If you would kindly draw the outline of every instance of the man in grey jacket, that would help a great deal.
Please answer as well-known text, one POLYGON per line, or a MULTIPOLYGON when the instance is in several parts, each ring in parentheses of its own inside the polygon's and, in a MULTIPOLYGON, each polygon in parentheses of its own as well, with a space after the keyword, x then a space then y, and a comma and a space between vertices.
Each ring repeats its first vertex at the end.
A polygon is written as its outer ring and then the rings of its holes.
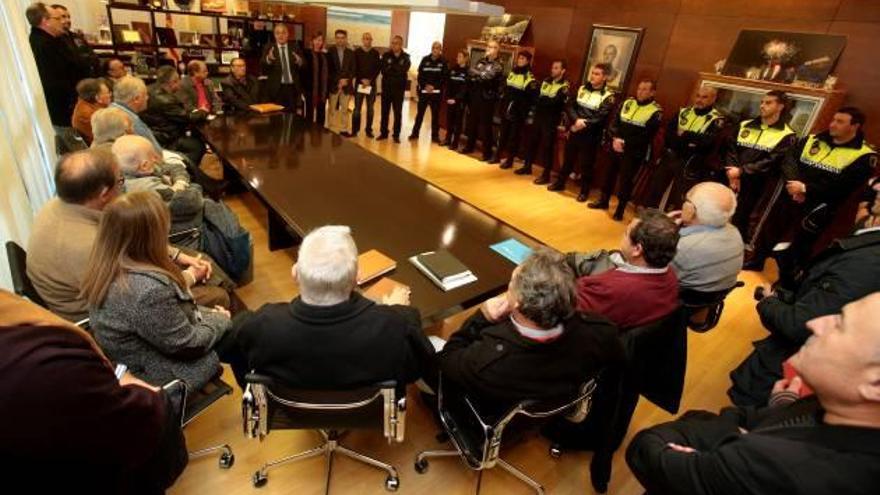
POLYGON ((676 255, 671 264, 678 277, 681 289, 702 292, 715 292, 730 289, 736 284, 737 277, 742 267, 743 255, 743 243, 740 233, 729 221, 735 211, 737 203, 735 195, 732 190, 722 184, 711 182, 702 182, 692 187, 686 195, 681 211, 671 212, 670 216, 680 222, 681 228, 676 255))

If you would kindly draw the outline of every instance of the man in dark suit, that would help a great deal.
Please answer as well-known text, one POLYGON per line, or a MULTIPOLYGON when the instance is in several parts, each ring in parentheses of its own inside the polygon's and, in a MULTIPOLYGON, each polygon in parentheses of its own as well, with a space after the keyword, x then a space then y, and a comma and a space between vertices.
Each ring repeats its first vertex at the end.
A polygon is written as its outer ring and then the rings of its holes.
POLYGON ((259 91, 259 84, 255 77, 246 74, 246 64, 244 58, 236 58, 231 61, 231 74, 221 81, 222 93, 222 98, 225 103, 227 112, 232 113, 240 113, 242 114, 252 112, 249 106, 260 102, 259 91))
POLYGON ((266 83, 266 95, 269 100, 286 108, 295 114, 301 97, 301 87, 298 68, 303 65, 303 59, 294 43, 289 42, 289 32, 287 26, 276 22, 273 32, 275 40, 267 45, 261 58, 262 73, 267 76, 266 83))
POLYGON ((690 411, 676 421, 652 427, 637 434, 628 448, 627 461, 634 474, 650 494, 737 494, 744 493, 815 495, 836 494, 876 494, 880 472, 880 317, 880 294, 875 293, 846 305, 839 312, 810 320, 806 325, 813 336, 790 361, 798 376, 777 382, 775 392, 793 398, 803 394, 802 383, 814 390, 815 396, 764 409, 726 408, 718 415, 703 411, 690 411))
POLYGON ((446 343, 439 355, 439 366, 444 378, 466 393, 481 406, 480 410, 488 415, 501 414, 519 402, 528 399, 566 399, 576 395, 580 386, 595 376, 604 367, 620 362, 623 358, 623 350, 615 325, 603 317, 592 314, 575 314, 576 303, 574 274, 562 254, 541 247, 514 270, 508 292, 485 302, 446 343))
POLYGON ((187 75, 181 80, 180 85, 179 97, 186 107, 187 111, 200 111, 210 114, 222 114, 223 110, 222 101, 219 96, 215 86, 214 81, 210 79, 207 64, 201 60, 192 60, 187 65, 186 69, 187 75))
POLYGON ((345 30, 337 29, 335 33, 335 46, 328 51, 329 66, 329 75, 328 128, 344 136, 350 136, 350 114, 349 107, 353 93, 353 81, 356 70, 355 53, 348 46, 347 34, 345 30))
POLYGON ((293 273, 301 294, 290 303, 268 304, 237 322, 237 341, 244 356, 244 362, 231 364, 238 379, 251 370, 271 376, 292 387, 319 389, 342 389, 368 385, 394 379, 400 387, 428 374, 433 365, 434 350, 422 330, 418 310, 409 307, 409 289, 400 288, 387 295, 382 304, 377 304, 354 291, 356 284, 358 251, 347 226, 325 226, 311 232, 302 241, 293 273))
POLYGON ((42 84, 51 121, 58 133, 71 126, 71 118, 77 97, 76 86, 79 80, 88 76, 89 68, 78 55, 72 51, 64 36, 63 17, 59 11, 40 2, 30 5, 26 10, 26 16, 31 28, 29 40, 42 84))

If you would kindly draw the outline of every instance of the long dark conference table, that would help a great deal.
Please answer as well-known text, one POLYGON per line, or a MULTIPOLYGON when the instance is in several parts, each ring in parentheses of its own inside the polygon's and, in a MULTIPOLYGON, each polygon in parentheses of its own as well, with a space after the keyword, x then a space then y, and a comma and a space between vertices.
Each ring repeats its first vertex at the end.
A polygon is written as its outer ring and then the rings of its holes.
POLYGON ((199 128, 202 136, 222 161, 226 170, 235 172, 246 186, 267 206, 270 250, 292 247, 311 229, 330 224, 349 225, 360 252, 377 249, 395 260, 398 268, 386 275, 412 288, 411 304, 419 309, 426 325, 505 290, 515 264, 490 249, 490 245, 509 238, 515 238, 532 247, 540 244, 536 240, 394 164, 329 131, 308 124, 302 119, 286 113, 267 115, 241 116, 221 116, 199 128), (446 248, 464 263, 479 279, 475 282, 444 293, 410 263, 408 258, 418 253, 446 248))

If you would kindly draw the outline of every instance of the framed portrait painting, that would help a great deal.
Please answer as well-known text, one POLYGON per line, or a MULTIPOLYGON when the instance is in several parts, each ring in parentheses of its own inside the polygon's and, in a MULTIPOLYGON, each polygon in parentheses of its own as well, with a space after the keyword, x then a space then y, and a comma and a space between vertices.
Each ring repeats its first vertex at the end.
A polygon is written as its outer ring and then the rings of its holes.
POLYGON ((599 63, 608 63, 612 69, 607 82, 608 87, 618 92, 625 91, 633 70, 644 32, 644 28, 637 28, 594 24, 588 42, 586 62, 582 73, 581 84, 585 84, 590 68, 599 63))

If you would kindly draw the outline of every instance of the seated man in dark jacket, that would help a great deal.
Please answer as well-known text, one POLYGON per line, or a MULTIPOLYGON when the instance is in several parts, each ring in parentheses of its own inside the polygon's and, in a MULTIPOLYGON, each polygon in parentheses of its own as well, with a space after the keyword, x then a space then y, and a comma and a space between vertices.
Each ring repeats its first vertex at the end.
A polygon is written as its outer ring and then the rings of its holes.
POLYGON ((543 247, 535 252, 514 270, 508 292, 485 302, 446 343, 439 355, 439 365, 444 378, 459 387, 481 406, 481 414, 500 415, 520 401, 528 399, 564 399, 575 396, 580 386, 595 376, 603 368, 623 359, 623 351, 613 324, 601 316, 575 313, 576 298, 574 274, 560 254, 543 247))
POLYGON ((180 96, 180 78, 175 68, 171 66, 163 66, 158 69, 156 82, 148 88, 149 97, 147 107, 140 115, 141 119, 149 126, 160 145, 165 148, 181 152, 188 158, 195 167, 199 165, 204 154, 205 145, 200 139, 187 133, 191 125, 204 121, 207 117, 207 112, 198 109, 188 110, 180 96))
POLYGON ((289 303, 268 304, 239 322, 237 341, 246 361, 232 367, 238 377, 252 370, 271 376, 292 387, 316 389, 345 389, 394 379, 401 386, 424 376, 433 363, 434 349, 422 331, 419 312, 409 306, 409 289, 397 289, 385 299, 384 304, 376 304, 355 292, 357 272, 357 249, 347 226, 325 226, 311 232, 302 241, 293 271, 301 294, 289 303))
POLYGON ((634 474, 651 494, 786 494, 809 495, 876 493, 880 476, 880 293, 875 293, 843 307, 842 314, 832 314, 811 320, 807 325, 813 336, 790 361, 799 376, 778 382, 775 389, 781 393, 798 395, 801 381, 815 391, 815 396, 756 411, 750 408, 727 408, 718 415, 703 411, 688 412, 679 420, 652 427, 637 434, 628 448, 627 461, 634 474))
POLYGON ((249 106, 260 103, 259 84, 256 78, 246 73, 246 64, 244 58, 236 58, 231 61, 230 67, 232 73, 221 81, 222 93, 222 98, 225 104, 226 111, 230 113, 246 114, 254 111, 249 106))
POLYGON ((880 290, 880 199, 876 199, 870 207, 868 216, 861 217, 857 223, 854 234, 836 241, 813 259, 809 267, 801 274, 794 290, 764 288, 766 296, 758 303, 757 310, 763 325, 770 333, 769 337, 754 343, 755 350, 731 373, 733 384, 728 393, 734 404, 742 406, 762 406, 766 404, 773 383, 782 377, 782 364, 806 342, 810 334, 806 324, 809 320, 825 315, 838 313, 845 304, 880 290))

